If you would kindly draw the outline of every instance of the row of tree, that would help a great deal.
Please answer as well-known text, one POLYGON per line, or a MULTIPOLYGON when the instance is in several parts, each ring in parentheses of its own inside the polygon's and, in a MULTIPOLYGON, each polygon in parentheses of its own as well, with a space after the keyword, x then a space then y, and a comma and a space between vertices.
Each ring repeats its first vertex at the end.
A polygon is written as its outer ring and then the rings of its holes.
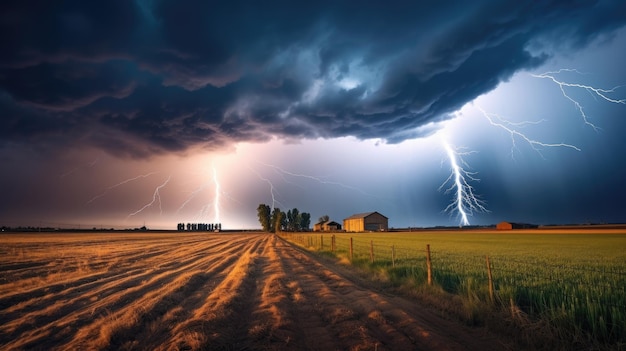
POLYGON ((288 213, 283 212, 277 207, 272 210, 270 206, 265 204, 260 204, 257 209, 257 214, 261 225, 264 231, 270 232, 287 231, 304 231, 309 230, 311 219, 310 213, 304 212, 300 213, 298 209, 294 208, 286 212, 288 213))
POLYGON ((178 231, 220 231, 222 227, 221 223, 178 223, 177 228, 178 231))

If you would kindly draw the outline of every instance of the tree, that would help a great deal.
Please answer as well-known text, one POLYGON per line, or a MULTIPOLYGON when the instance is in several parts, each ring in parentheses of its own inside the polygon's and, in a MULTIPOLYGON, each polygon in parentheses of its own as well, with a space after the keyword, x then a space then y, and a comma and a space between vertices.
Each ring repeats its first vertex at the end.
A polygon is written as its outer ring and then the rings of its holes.
POLYGON ((299 211, 297 208, 293 208, 293 209, 288 211, 287 214, 287 230, 292 231, 299 231, 300 229, 300 224, 301 220, 299 211))
POLYGON ((273 231, 274 227, 274 226, 271 224, 276 223, 272 221, 271 214, 271 209, 268 205, 264 204, 260 204, 257 209, 257 212, 258 218, 263 230, 267 232, 273 231))
POLYGON ((288 210, 286 214, 286 230, 290 231, 294 231, 292 229, 292 224, 293 218, 292 211, 290 210, 288 210))
POLYGON ((310 213, 302 212, 300 215, 300 230, 303 230, 308 231, 309 229, 310 224, 311 220, 311 216, 310 213))
POLYGON ((285 226, 286 222, 286 216, 284 212, 283 212, 278 208, 274 208, 274 209, 271 214, 271 220, 270 218, 271 226, 271 231, 274 232, 278 232, 282 230, 285 226))
POLYGON ((318 223, 320 223, 329 221, 330 217, 328 215, 324 215, 322 216, 318 219, 318 223))

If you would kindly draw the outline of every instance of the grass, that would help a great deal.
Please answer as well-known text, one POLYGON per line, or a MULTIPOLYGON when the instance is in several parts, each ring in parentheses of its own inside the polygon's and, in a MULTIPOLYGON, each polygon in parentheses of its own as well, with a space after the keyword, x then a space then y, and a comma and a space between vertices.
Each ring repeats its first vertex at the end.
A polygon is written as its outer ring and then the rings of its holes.
POLYGON ((283 235, 288 239, 310 250, 326 255, 331 254, 358 267, 364 268, 377 276, 383 276, 395 285, 421 290, 427 284, 426 249, 429 244, 432 264, 432 278, 436 287, 454 296, 460 297, 465 308, 466 320, 478 323, 483 309, 505 311, 518 322, 539 321, 546 324, 558 338, 604 347, 626 348, 626 240, 626 231, 602 235, 597 232, 552 231, 546 232, 536 231, 516 232, 456 232, 335 234, 334 251, 330 234, 323 235, 308 233, 283 235), (486 260, 488 255, 492 271, 494 295, 490 296, 486 260), (352 241, 353 254, 350 258, 350 237, 352 241))

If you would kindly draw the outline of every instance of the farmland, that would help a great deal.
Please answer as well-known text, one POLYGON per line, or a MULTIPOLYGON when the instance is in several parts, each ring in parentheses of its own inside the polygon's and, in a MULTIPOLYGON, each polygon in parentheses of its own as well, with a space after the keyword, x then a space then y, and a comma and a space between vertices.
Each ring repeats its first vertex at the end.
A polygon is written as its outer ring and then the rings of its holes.
POLYGON ((463 298, 469 310, 469 318, 480 313, 479 308, 492 307, 510 311, 511 317, 524 321, 528 318, 547 322, 559 338, 601 345, 624 345, 626 340, 626 235, 624 229, 568 230, 528 230, 502 233, 479 231, 451 232, 336 234, 333 239, 331 234, 286 234, 285 237, 312 251, 329 252, 369 271, 405 285, 422 286, 427 284, 427 244, 430 249, 432 283, 449 293, 463 298), (487 255, 489 259, 489 271, 487 267, 487 255))
POLYGON ((158 233, 30 233, 32 234, 0 234, 0 349, 93 350, 149 349, 154 350, 250 349, 265 350, 319 349, 372 350, 426 349, 443 350, 494 350, 511 348, 502 339, 482 329, 473 329, 443 318, 410 300, 381 290, 376 286, 341 267, 318 261, 309 254, 270 234, 158 233))

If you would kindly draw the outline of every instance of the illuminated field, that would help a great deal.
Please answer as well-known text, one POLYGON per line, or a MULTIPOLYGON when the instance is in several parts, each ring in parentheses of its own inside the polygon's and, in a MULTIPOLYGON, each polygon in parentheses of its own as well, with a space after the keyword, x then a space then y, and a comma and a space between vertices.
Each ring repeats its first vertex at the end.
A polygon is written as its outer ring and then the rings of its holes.
POLYGON ((0 350, 36 349, 57 350, 136 349, 161 350, 238 349, 271 350, 313 349, 374 350, 432 349, 449 350, 476 349, 508 349, 502 340, 483 330, 472 330, 438 316, 409 300, 380 291, 343 268, 321 263, 271 234, 185 234, 177 233, 157 234, 147 233, 71 234, 0 234, 0 350))
MULTIPOLYGON (((515 318, 522 318, 527 315, 547 321, 564 335, 601 343, 618 344, 626 340, 626 229, 550 229, 546 230, 484 231, 451 231, 396 233, 348 233, 335 235, 335 254, 350 260, 350 238, 352 238, 352 263, 385 275, 401 284, 408 282, 417 286, 427 284, 426 246, 430 245, 433 283, 447 291, 464 297, 468 304, 489 303, 511 310, 515 318), (486 258, 489 257, 494 293, 490 292, 486 258)), ((331 251, 331 234, 306 234, 286 234, 286 237, 314 251, 331 251)))

